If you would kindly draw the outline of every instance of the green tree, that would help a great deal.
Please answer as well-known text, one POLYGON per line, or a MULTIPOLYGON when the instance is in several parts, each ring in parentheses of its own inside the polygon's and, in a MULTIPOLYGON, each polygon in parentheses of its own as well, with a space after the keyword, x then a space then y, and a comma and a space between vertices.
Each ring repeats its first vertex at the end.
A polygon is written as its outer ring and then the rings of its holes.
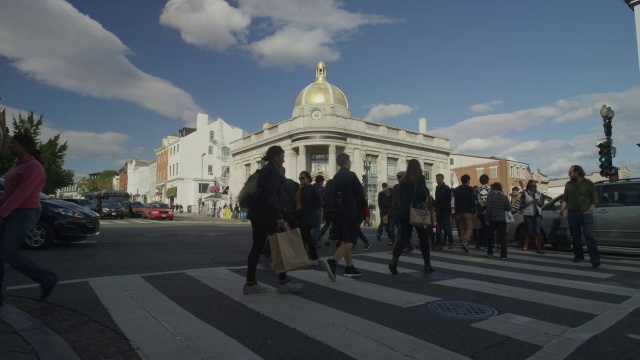
POLYGON ((99 176, 90 180, 87 186, 87 192, 92 192, 111 189, 113 188, 113 177, 118 175, 118 172, 114 170, 104 170, 99 176))
MULTIPOLYGON (((19 112, 17 119, 14 115, 12 123, 13 127, 13 134, 29 134, 34 138, 37 148, 41 153, 41 157, 47 177, 43 192, 49 194, 55 193, 55 190, 66 186, 73 185, 74 170, 63 169, 64 161, 68 147, 67 142, 60 143, 60 133, 44 142, 41 141, 41 127, 43 123, 43 117, 41 114, 36 121, 33 111, 30 111, 26 118, 19 112)), ((15 162, 15 158, 8 152, 0 156, 0 170, 4 175, 15 162)))

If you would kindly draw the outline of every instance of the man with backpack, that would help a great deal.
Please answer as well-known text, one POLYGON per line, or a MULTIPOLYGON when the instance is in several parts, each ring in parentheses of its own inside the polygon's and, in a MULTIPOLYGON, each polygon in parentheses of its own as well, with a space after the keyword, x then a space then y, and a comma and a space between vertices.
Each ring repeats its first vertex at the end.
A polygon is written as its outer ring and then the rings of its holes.
POLYGON ((391 193, 389 189, 387 183, 382 183, 382 190, 378 194, 378 207, 380 214, 380 223, 377 230, 376 235, 377 240, 380 241, 382 240, 381 235, 382 237, 383 230, 385 230, 389 239, 393 238, 392 237, 389 228, 389 215, 391 204, 391 193))
POLYGON ((358 233, 359 227, 359 217, 360 211, 364 208, 366 201, 361 184, 356 174, 350 170, 351 162, 349 155, 342 153, 337 156, 337 163, 340 168, 334 177, 334 184, 327 195, 334 203, 335 209, 334 224, 337 228, 339 240, 341 243, 333 258, 323 261, 323 266, 327 273, 330 280, 336 281, 336 267, 338 262, 344 257, 346 266, 344 276, 349 277, 360 276, 361 272, 356 269, 353 265, 351 251, 358 233))

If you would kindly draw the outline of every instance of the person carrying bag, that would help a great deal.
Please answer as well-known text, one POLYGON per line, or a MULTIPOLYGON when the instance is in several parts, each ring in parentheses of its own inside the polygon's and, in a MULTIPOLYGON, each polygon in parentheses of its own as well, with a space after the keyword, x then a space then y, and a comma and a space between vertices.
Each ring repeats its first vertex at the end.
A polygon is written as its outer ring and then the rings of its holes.
POLYGON ((279 274, 305 267, 308 265, 308 259, 306 250, 303 244, 301 233, 299 228, 293 229, 292 230, 287 228, 282 232, 277 232, 269 236, 269 240, 271 248, 272 264, 273 270, 279 274))

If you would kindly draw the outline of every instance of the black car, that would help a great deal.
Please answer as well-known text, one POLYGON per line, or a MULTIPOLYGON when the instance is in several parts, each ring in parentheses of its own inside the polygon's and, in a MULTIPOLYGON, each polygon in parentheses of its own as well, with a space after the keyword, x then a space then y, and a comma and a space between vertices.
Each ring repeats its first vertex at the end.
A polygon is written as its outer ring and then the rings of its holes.
MULTIPOLYGON (((72 242, 82 240, 89 236, 98 235, 100 227, 99 214, 73 203, 52 198, 40 192, 41 214, 39 219, 30 232, 26 235, 24 246, 31 249, 44 249, 52 246, 54 242, 72 242)), ((4 191, 4 179, 0 179, 0 191, 4 191)))
POLYGON ((101 201, 101 205, 99 203, 100 215, 103 218, 111 217, 124 219, 125 215, 125 208, 121 204, 121 203, 116 200, 105 199, 101 201))
POLYGON ((98 211, 97 203, 92 200, 86 199, 62 199, 62 200, 70 202, 77 204, 97 213, 98 211))

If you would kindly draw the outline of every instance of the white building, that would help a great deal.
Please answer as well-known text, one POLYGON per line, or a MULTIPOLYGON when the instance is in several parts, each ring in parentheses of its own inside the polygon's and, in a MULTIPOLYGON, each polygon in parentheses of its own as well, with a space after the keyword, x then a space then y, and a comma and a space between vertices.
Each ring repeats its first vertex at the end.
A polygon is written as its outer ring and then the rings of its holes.
POLYGON ((198 114, 196 128, 185 128, 181 129, 179 136, 168 143, 167 182, 165 194, 171 205, 182 205, 185 211, 192 205, 192 211, 198 211, 195 205, 207 198, 205 210, 210 211, 215 203, 218 207, 225 202, 229 202, 229 195, 223 196, 221 191, 215 194, 209 194, 213 187, 217 186, 222 190, 229 185, 230 173, 230 151, 229 144, 243 136, 243 130, 228 124, 219 117, 211 123, 207 114, 198 114), (200 190, 198 184, 202 184, 200 190))
POLYGON ((149 162, 136 159, 134 159, 130 161, 128 161, 127 167, 127 192, 136 200, 141 200, 142 195, 148 190, 149 182, 149 162))
MULTIPOLYGON (((423 166, 429 188, 435 188, 435 174, 444 173, 448 182, 450 145, 449 140, 428 134, 426 117, 418 121, 419 132, 358 119, 351 117, 347 98, 341 90, 328 82, 325 64, 321 62, 316 66, 316 81, 307 86, 298 94, 293 107, 292 117, 277 124, 266 122, 261 130, 231 143, 232 166, 230 192, 235 196, 251 173, 262 166, 261 157, 265 155, 267 148, 273 145, 280 145, 285 151, 285 167, 288 178, 297 179, 299 172, 305 170, 310 171, 313 177, 319 174, 330 180, 337 171, 336 155, 345 152, 351 156, 352 169, 360 178, 365 172, 365 165, 369 167, 367 196, 370 205, 377 206, 377 194, 381 189, 381 184, 385 182, 392 186, 396 183, 396 173, 405 169, 409 159, 418 159, 423 166)), ((375 223, 379 217, 372 212, 372 219, 375 223)))

